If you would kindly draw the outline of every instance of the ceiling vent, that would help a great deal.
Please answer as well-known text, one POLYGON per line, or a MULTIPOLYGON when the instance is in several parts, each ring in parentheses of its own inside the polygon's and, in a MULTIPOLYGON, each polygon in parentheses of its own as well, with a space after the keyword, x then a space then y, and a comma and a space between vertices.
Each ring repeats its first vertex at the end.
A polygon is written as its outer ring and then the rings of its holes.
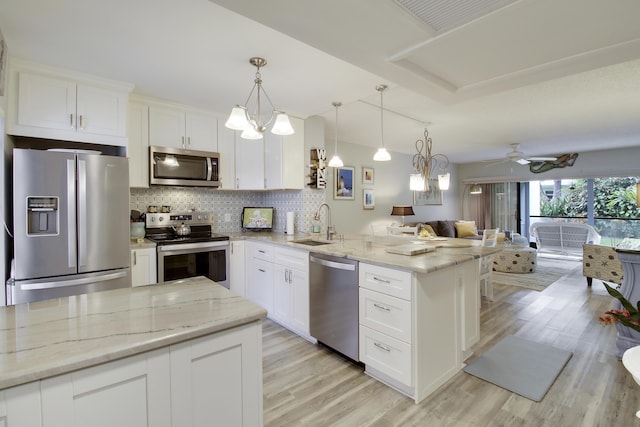
POLYGON ((433 28, 438 32, 446 31, 466 23, 517 1, 518 0, 476 0, 472 1, 466 0, 392 0, 406 11, 418 19, 424 22, 433 28))

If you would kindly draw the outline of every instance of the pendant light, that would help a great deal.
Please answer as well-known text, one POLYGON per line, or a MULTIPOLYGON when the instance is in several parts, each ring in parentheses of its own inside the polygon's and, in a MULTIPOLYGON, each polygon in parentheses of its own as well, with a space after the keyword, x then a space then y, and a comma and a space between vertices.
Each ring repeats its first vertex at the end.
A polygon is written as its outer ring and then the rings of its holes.
POLYGON ((294 131, 287 114, 276 109, 267 94, 263 86, 260 72, 260 68, 266 66, 267 62, 264 58, 256 57, 252 57, 249 61, 256 69, 254 85, 244 105, 237 105, 233 108, 225 126, 230 129, 243 131, 240 138, 247 139, 262 139, 266 128, 273 122, 271 130, 273 134, 284 136, 291 135, 294 131), (264 120, 261 116, 261 101, 263 98, 268 101, 272 110, 269 117, 264 120), (252 95, 255 95, 254 108, 249 112, 249 107, 252 95))
POLYGON ((384 112, 383 103, 383 92, 387 87, 387 85, 381 84, 376 86, 376 90, 380 92, 380 96, 381 102, 380 101, 381 109, 381 146, 375 154, 373 158, 374 161, 387 161, 391 160, 391 157, 384 146, 383 121, 383 110, 384 112))
POLYGON ((338 143, 338 108, 342 105, 341 102, 333 102, 332 104, 335 108, 336 112, 335 127, 335 138, 334 155, 327 165, 330 167, 343 167, 344 165, 343 161, 339 158, 337 149, 338 143))

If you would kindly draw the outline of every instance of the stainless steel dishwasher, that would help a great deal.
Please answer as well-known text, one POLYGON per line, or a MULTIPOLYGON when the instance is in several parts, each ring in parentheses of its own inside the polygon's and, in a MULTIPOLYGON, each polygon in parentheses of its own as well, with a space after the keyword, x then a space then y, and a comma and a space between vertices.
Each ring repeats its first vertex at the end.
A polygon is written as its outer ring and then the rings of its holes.
POLYGON ((323 344, 339 352, 355 361, 359 361, 358 304, 358 262, 350 259, 318 253, 310 253, 309 263, 310 285, 310 334, 323 344))

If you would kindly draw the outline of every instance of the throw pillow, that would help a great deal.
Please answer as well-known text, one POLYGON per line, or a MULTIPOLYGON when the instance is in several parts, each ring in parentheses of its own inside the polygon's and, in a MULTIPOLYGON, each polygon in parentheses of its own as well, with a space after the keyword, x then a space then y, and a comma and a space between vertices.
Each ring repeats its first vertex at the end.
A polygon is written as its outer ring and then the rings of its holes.
POLYGON ((424 225, 421 231, 421 236, 424 237, 436 237, 437 235, 433 228, 432 229, 431 225, 425 224, 427 225, 424 225))
POLYGON ((459 221, 454 224, 459 238, 467 237, 476 236, 478 235, 475 223, 475 221, 459 221))
POLYGON ((456 237, 455 232, 454 221, 444 220, 439 220, 438 223, 437 235, 439 236, 448 237, 456 237))

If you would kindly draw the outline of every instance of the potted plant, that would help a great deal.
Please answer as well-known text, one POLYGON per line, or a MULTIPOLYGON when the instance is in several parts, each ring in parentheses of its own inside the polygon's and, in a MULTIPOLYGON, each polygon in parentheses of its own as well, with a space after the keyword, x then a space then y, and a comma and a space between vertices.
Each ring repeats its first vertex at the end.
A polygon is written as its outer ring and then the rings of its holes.
POLYGON ((604 325, 619 323, 632 329, 635 331, 640 333, 640 301, 637 302, 635 306, 624 297, 619 291, 605 283, 604 285, 610 295, 616 298, 622 304, 622 309, 612 309, 605 312, 604 316, 599 317, 598 321, 604 325))

